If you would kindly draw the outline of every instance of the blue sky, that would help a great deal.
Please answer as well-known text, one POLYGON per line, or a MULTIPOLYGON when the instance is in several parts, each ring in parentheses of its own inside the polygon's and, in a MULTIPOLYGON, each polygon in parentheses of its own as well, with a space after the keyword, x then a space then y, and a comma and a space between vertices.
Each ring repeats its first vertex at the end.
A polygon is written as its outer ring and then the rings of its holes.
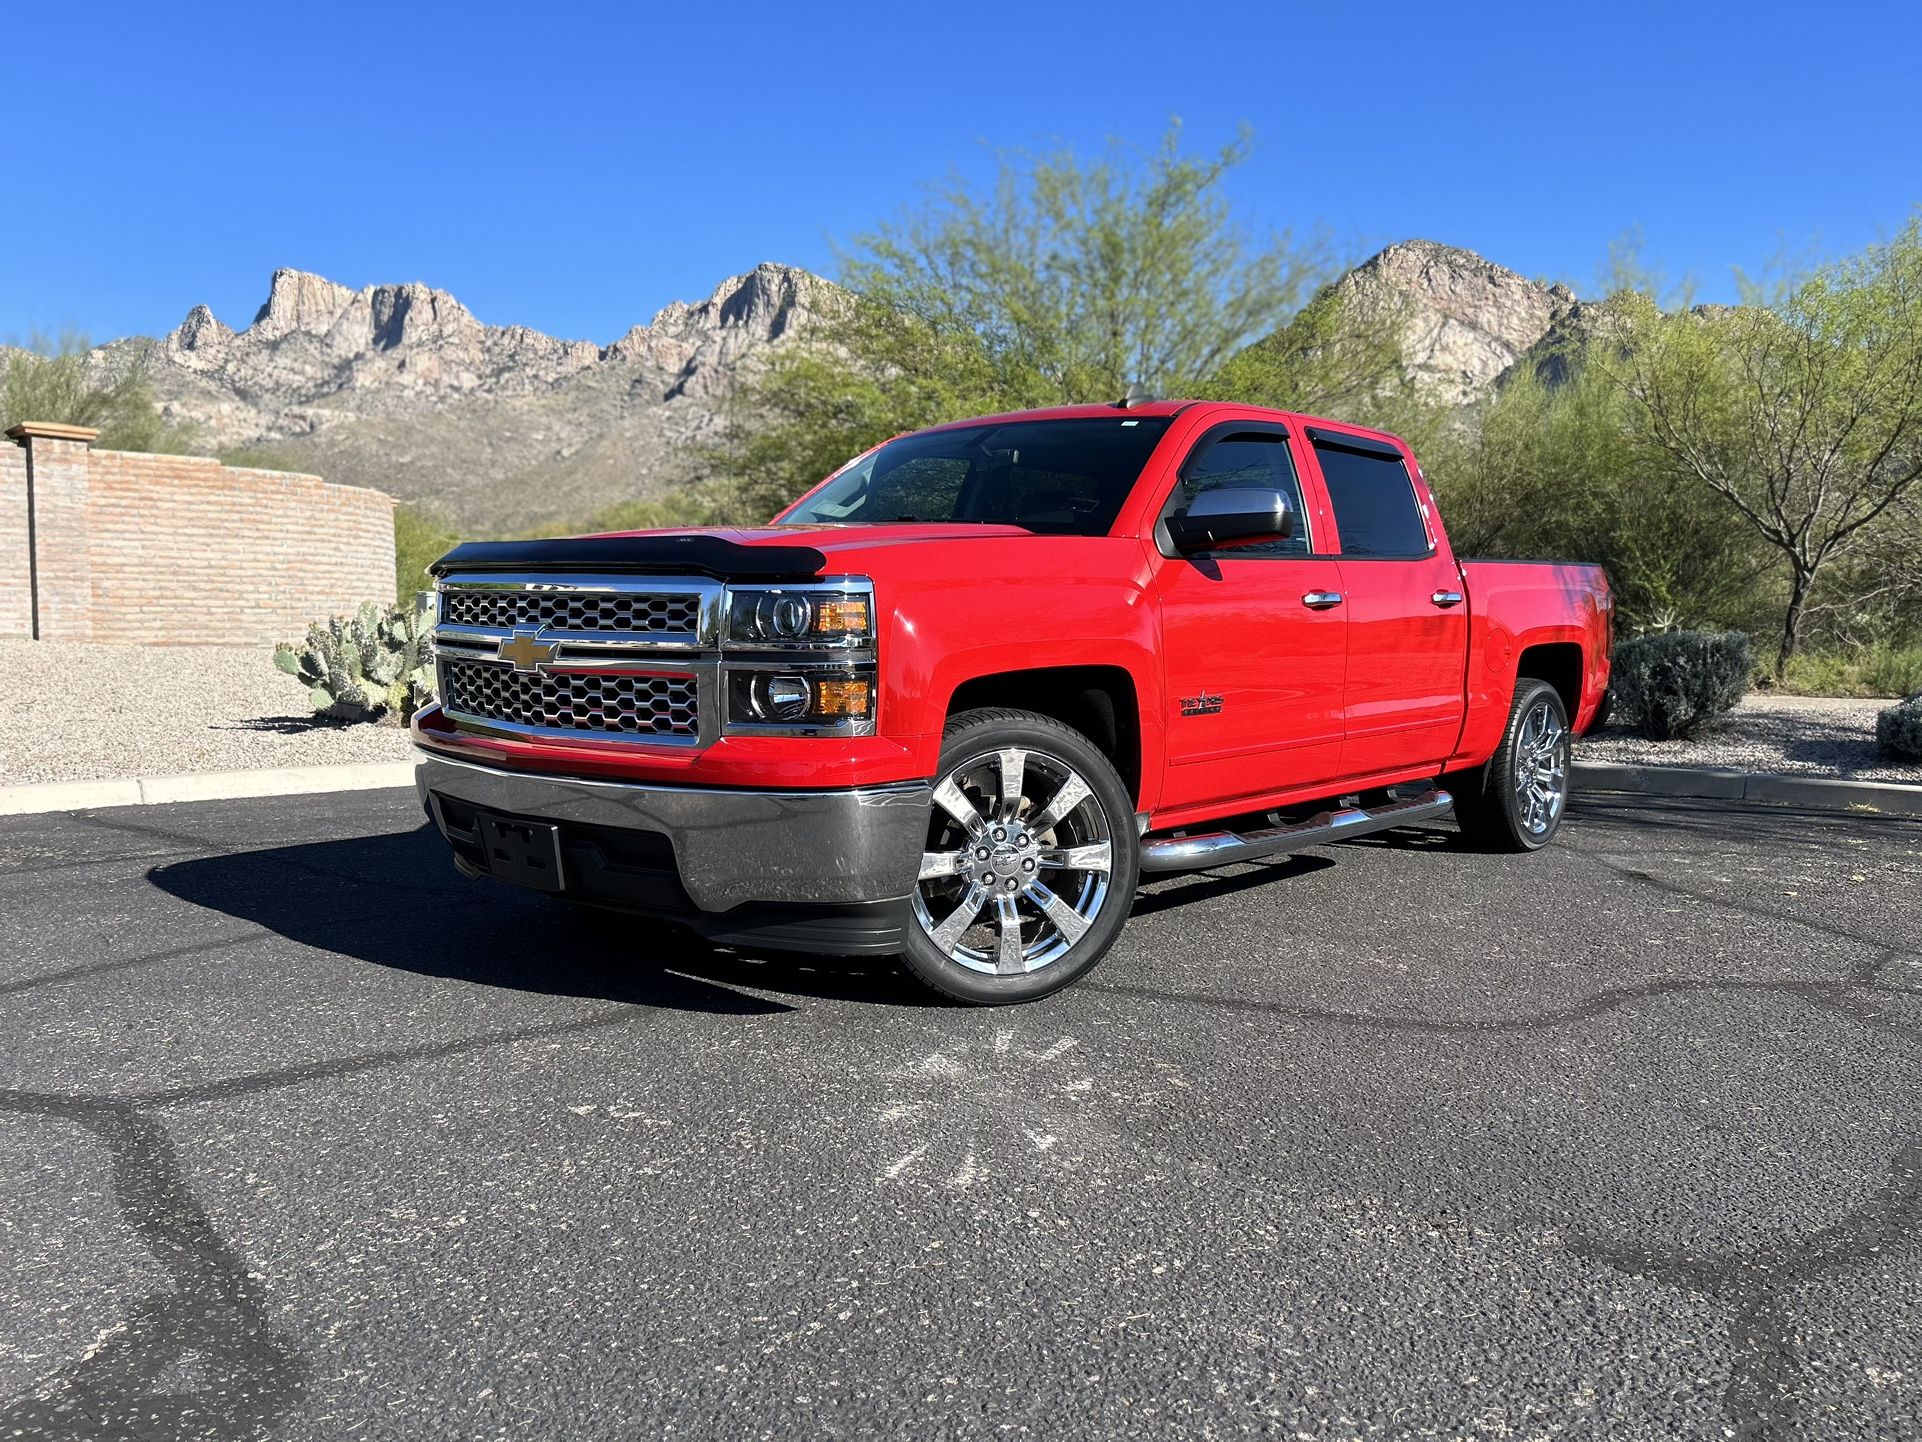
POLYGON ((1525 273, 1591 285, 1611 239, 1639 225, 1649 258, 1699 277, 1704 299, 1731 296, 1730 265, 1758 269, 1783 250, 1839 254, 1895 229, 1922 198, 1922 135, 1913 65, 1922 47, 1922 4, 1184 4, 768 5, 724 4, 156 5, 92 2, 17 8, 8 18, 9 198, 0 228, 0 338, 72 326, 98 338, 165 331, 200 301, 237 328, 250 319, 276 266, 302 267, 351 285, 419 279, 452 291, 483 319, 606 343, 671 299, 703 297, 721 277, 768 258, 832 271, 834 243, 899 210, 927 179, 985 168, 987 146, 1099 145, 1112 135, 1151 145, 1176 114, 1194 147, 1217 146, 1247 121, 1259 148, 1233 181, 1233 198, 1256 228, 1327 226, 1351 257, 1413 235, 1464 245, 1525 273))

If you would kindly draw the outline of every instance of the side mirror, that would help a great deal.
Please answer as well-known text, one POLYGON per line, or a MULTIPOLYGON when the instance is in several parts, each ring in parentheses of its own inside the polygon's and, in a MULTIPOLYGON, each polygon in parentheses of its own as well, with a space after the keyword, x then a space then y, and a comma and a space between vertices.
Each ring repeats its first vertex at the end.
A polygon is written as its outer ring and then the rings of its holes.
POLYGON ((1284 491, 1264 488, 1220 488, 1203 492, 1184 510, 1168 516, 1164 524, 1176 553, 1187 554, 1237 542, 1288 539, 1295 533, 1294 509, 1284 491))

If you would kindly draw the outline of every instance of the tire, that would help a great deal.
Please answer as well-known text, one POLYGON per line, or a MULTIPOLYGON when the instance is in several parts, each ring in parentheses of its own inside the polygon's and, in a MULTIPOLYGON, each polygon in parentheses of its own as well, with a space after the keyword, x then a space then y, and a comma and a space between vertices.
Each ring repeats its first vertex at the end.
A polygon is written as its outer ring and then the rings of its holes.
POLYGON ((904 964, 921 982, 954 1000, 978 1006, 1032 1001, 1069 985, 1098 964, 1125 925, 1138 880, 1140 848, 1132 799, 1110 760, 1081 733, 1047 716, 1009 709, 980 709, 959 714, 945 728, 920 878, 913 895, 904 964))
POLYGON ((1570 791, 1572 733, 1560 694, 1547 682, 1523 677, 1518 682, 1500 745, 1485 766, 1449 776, 1443 782, 1454 795, 1455 813, 1464 837, 1480 849, 1515 853, 1539 851, 1559 830, 1570 791))

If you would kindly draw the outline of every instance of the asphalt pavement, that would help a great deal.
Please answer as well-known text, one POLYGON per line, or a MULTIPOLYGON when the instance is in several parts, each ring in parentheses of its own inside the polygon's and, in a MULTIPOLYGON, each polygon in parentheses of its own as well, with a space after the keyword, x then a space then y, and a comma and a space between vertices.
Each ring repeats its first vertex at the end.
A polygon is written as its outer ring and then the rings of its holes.
POLYGON ((405 791, 279 798, 0 819, 0 1438, 680 1438, 987 1437, 1889 1438, 1922 1432, 1922 822, 1685 803, 1583 800, 1554 848, 1528 859, 1471 854, 1444 823, 1317 849, 1291 859, 1151 882, 1120 945, 1086 983, 1045 1003, 993 1013, 937 1005, 887 964, 735 956, 670 931, 459 878, 405 791))

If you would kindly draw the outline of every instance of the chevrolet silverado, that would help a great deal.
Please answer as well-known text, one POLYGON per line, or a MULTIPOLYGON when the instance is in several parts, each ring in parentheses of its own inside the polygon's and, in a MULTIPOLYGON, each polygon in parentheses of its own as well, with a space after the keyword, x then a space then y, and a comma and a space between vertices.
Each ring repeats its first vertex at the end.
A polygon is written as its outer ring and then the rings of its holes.
POLYGON ((1123 402, 969 419, 892 439, 849 462, 765 527, 462 544, 435 563, 438 703, 415 718, 420 798, 462 871, 687 926, 725 945, 900 956, 916 977, 951 997, 981 1005, 1031 1000, 1066 985, 1098 963, 1125 924, 1141 874, 1218 866, 1453 813, 1471 844, 1526 854, 1555 835, 1568 800, 1571 737, 1597 723, 1606 689, 1612 605, 1605 576, 1590 565, 1458 560, 1415 455, 1396 436, 1308 416, 1213 402, 1123 402))

